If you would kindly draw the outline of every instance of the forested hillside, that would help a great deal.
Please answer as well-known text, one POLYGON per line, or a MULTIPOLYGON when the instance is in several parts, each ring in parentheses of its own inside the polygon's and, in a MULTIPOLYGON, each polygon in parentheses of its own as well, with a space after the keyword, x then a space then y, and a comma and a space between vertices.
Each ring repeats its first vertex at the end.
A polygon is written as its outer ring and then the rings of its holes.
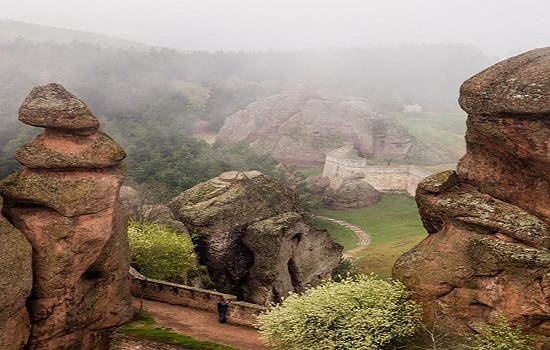
POLYGON ((467 78, 492 62, 475 47, 455 44, 341 49, 252 52, 182 52, 166 48, 144 50, 108 47, 76 40, 63 43, 52 41, 32 42, 20 36, 14 40, 0 44, 0 75, 3 79, 0 89, 0 144, 1 156, 0 178, 12 172, 17 166, 12 156, 16 147, 30 137, 30 131, 17 121, 17 109, 32 87, 52 82, 60 83, 85 102, 102 122, 104 127, 130 153, 127 161, 130 176, 140 181, 151 180, 166 182, 179 190, 216 175, 216 171, 272 168, 274 160, 254 154, 245 146, 209 145, 192 137, 193 130, 197 128, 215 133, 222 125, 225 118, 259 98, 269 96, 309 80, 321 80, 327 87, 340 94, 364 98, 389 112, 402 110, 404 104, 419 104, 424 111, 457 111, 458 85, 467 78), (249 164, 261 160, 266 164, 249 164))

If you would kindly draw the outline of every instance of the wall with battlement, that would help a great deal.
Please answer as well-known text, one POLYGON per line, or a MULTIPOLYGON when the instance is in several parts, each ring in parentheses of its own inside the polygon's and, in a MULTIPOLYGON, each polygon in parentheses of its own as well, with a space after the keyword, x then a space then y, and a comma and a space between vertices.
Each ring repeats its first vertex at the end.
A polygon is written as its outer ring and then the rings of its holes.
POLYGON ((404 193, 414 196, 417 185, 424 178, 432 174, 431 172, 414 166, 372 166, 368 164, 366 159, 358 157, 358 152, 354 149, 352 145, 347 145, 327 154, 324 167, 323 176, 329 178, 331 188, 337 188, 350 179, 360 180, 368 182, 377 190, 383 193, 404 193))
POLYGON ((139 297, 203 310, 217 313, 217 302, 223 299, 230 301, 230 306, 228 310, 227 319, 228 323, 232 323, 252 326, 256 326, 256 317, 268 308, 260 305, 239 301, 238 302, 236 296, 199 288, 171 283, 147 278, 133 269, 130 269, 130 282, 132 293, 135 297, 139 297))

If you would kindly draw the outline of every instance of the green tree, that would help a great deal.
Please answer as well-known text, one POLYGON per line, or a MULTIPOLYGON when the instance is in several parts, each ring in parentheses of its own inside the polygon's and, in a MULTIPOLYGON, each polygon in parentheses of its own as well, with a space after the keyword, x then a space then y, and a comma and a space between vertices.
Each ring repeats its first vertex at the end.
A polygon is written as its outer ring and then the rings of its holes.
POLYGON ((409 299, 410 293, 402 283, 393 280, 385 281, 373 276, 358 275, 346 278, 340 282, 326 281, 317 287, 308 289, 303 295, 291 294, 280 304, 269 309, 266 313, 259 316, 259 322, 263 340, 279 349, 347 349, 362 350, 385 349, 395 341, 413 335, 420 324, 420 307, 409 299))
POLYGON ((198 266, 196 262, 196 255, 194 251, 194 247, 190 236, 178 233, 167 227, 153 222, 131 221, 128 228, 128 233, 131 252, 131 266, 144 275, 149 278, 167 281, 175 283, 185 283, 188 276, 198 275, 198 266))
POLYGON ((535 337, 522 334, 521 327, 513 327, 508 324, 505 315, 500 315, 497 319, 497 323, 494 325, 482 325, 480 329, 482 333, 475 337, 474 345, 471 348, 471 350, 533 350, 536 348, 531 345, 538 339, 535 337))

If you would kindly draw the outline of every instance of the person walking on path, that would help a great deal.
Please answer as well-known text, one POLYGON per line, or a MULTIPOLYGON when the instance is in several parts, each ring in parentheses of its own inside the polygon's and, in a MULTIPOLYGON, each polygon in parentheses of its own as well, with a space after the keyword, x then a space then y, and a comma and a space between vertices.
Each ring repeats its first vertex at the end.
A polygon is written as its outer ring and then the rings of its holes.
POLYGON ((219 323, 223 324, 226 323, 227 311, 229 307, 229 302, 228 302, 224 299, 220 300, 222 301, 217 302, 217 308, 219 316, 219 323))

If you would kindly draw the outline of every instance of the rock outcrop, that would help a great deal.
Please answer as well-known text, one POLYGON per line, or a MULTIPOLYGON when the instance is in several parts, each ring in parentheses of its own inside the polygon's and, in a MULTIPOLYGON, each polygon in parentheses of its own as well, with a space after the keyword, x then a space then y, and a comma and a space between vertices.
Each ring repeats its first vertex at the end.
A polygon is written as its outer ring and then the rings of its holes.
MULTIPOLYGON (((30 323, 29 313, 24 305, 31 291, 32 285, 32 249, 29 243, 23 234, 9 223, 1 214, 0 216, 0 250, 2 253, 0 260, 0 349, 11 350, 20 350, 26 343, 29 335, 30 323)), ((2 200, 0 196, 0 211, 2 208, 2 200)))
POLYGON ((450 171, 433 175, 422 181, 418 187, 416 197, 423 222, 429 234, 427 238, 397 261, 394 267, 394 275, 414 291, 425 307, 425 315, 428 320, 435 318, 434 309, 440 308, 453 319, 457 329, 468 332, 478 322, 493 322, 498 314, 504 314, 510 323, 534 334, 550 336, 550 80, 550 47, 531 51, 499 63, 466 81, 461 88, 460 104, 468 114, 467 152, 458 165, 457 172, 450 171))
POLYGON ((227 142, 245 141, 258 151, 269 154, 284 163, 305 166, 309 165, 322 166, 326 153, 349 143, 354 145, 362 157, 386 159, 405 159, 413 146, 412 136, 393 119, 381 113, 371 104, 359 99, 340 96, 329 91, 316 82, 311 82, 296 90, 285 91, 273 96, 260 99, 227 118, 224 125, 218 134, 216 139, 227 142))
POLYGON ((302 206, 295 192, 274 178, 255 171, 243 173, 228 172, 184 192, 170 203, 174 215, 185 224, 189 231, 196 234, 198 238, 198 249, 202 264, 207 266, 212 280, 221 285, 229 286, 231 292, 248 301, 266 305, 274 301, 278 301, 290 292, 300 292, 309 284, 316 285, 323 279, 328 277, 340 260, 342 247, 332 241, 327 232, 318 230, 304 219, 302 206))
POLYGON ((381 198, 381 193, 375 189, 372 185, 365 181, 361 181, 353 178, 346 181, 345 179, 340 186, 334 189, 328 185, 323 193, 323 203, 327 208, 337 210, 342 210, 366 207, 373 205, 379 202, 381 198))
POLYGON ((109 335, 115 328, 129 319, 132 311, 127 275, 129 266, 129 251, 126 232, 126 218, 121 209, 118 194, 125 172, 123 161, 125 153, 115 142, 98 129, 99 123, 85 104, 56 83, 34 88, 24 101, 19 111, 20 119, 23 123, 46 128, 34 141, 19 147, 15 157, 26 168, 0 181, 0 193, 5 200, 3 212, 13 225, 23 233, 32 246, 33 288, 27 304, 31 322, 31 330, 26 349, 107 349, 109 335))

